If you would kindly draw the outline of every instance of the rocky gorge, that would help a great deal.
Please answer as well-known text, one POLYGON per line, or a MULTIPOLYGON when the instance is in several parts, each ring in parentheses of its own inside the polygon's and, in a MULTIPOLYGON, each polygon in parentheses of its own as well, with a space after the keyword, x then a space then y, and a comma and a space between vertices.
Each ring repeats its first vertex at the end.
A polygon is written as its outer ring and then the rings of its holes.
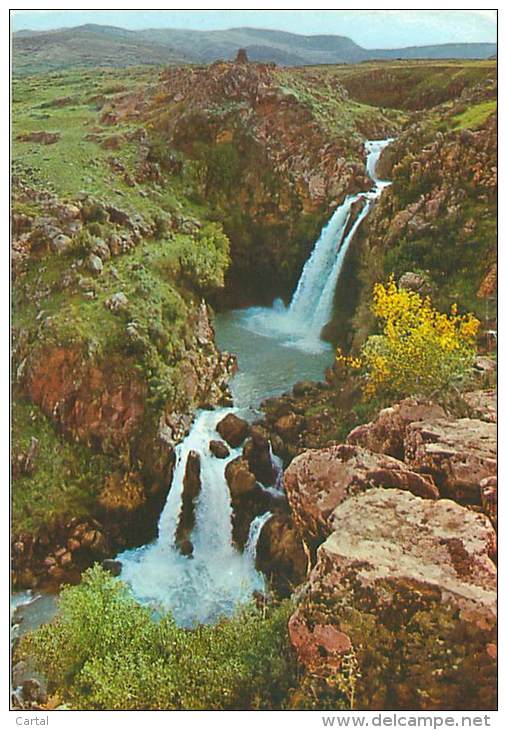
MULTIPOLYGON (((343 263, 333 305, 333 321, 323 330, 326 338, 355 350, 375 330, 368 307, 372 283, 393 271, 408 289, 425 286, 444 309, 452 299, 478 312, 494 291, 492 221, 496 173, 494 93, 490 78, 461 87, 456 97, 415 113, 363 105, 328 68, 302 74, 238 58, 237 62, 162 71, 156 82, 96 93, 79 145, 99 152, 89 170, 123 193, 112 201, 103 190, 76 190, 72 179, 65 189, 47 190, 39 169, 28 171, 22 153, 14 187, 13 236, 14 479, 13 582, 16 588, 42 589, 80 581, 81 572, 96 561, 126 581, 140 600, 155 596, 186 627, 181 595, 194 606, 198 624, 214 620, 253 593, 262 602, 293 597, 287 637, 301 675, 290 706, 305 708, 311 695, 323 706, 345 705, 362 709, 493 709, 495 705, 496 613, 496 419, 493 360, 479 356, 467 391, 449 403, 415 396, 395 403, 363 403, 361 381, 324 353, 321 379, 304 379, 247 408, 238 395, 243 362, 217 345, 231 307, 271 304, 274 295, 288 300, 324 221, 353 195, 367 194, 372 183, 365 171, 364 139, 398 136, 379 159, 377 174, 392 180, 359 227, 343 263), (199 572, 204 555, 216 558, 210 572, 223 594, 219 611, 199 572), (479 259, 477 268, 451 257, 458 233, 479 259), (243 588, 216 579, 222 562, 233 567, 243 588), (171 551, 169 595, 159 558, 171 551), (214 517, 201 532, 203 509, 214 517), (216 318, 208 302, 226 313, 216 318), (450 271, 454 278, 447 288, 442 283, 450 271), (450 261, 432 249, 438 243, 450 261)), ((362 212, 355 209, 342 227, 345 238, 362 212)), ((47 144, 22 132, 17 146, 47 144)), ((491 330, 495 315, 489 308, 482 331, 491 330)))

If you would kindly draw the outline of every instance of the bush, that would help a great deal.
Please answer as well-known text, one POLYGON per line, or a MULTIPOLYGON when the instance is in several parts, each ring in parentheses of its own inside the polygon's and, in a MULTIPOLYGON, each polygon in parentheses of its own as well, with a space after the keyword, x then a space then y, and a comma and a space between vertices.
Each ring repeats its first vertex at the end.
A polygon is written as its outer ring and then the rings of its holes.
POLYGON ((229 240, 218 223, 207 223, 198 232, 180 256, 180 264, 183 275, 201 292, 205 293, 224 286, 224 275, 230 261, 229 252, 229 240))
POLYGON ((371 396, 404 397, 410 395, 435 395, 449 390, 462 382, 469 371, 476 355, 475 341, 480 321, 470 314, 458 316, 455 304, 451 309, 451 315, 442 314, 433 308, 429 298, 424 299, 417 293, 398 288, 392 277, 386 286, 377 283, 374 288, 372 311, 382 324, 382 334, 370 337, 362 349, 362 357, 368 376, 366 395, 371 396))
POLYGON ((77 709, 250 709, 280 707, 294 677, 294 669, 288 646, 287 625, 291 604, 287 602, 269 611, 266 617, 251 607, 236 617, 213 626, 200 626, 194 630, 179 629, 170 615, 155 618, 151 610, 136 603, 125 586, 97 566, 85 572, 81 586, 64 588, 60 598, 60 612, 54 623, 43 626, 22 640, 21 651, 30 654, 49 681, 49 687, 77 709))

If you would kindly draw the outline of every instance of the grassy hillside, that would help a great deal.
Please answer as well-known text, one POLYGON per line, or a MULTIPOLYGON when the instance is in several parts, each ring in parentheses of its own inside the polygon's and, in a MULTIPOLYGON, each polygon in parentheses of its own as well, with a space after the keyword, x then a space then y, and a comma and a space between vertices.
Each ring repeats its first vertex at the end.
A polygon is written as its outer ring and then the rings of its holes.
POLYGON ((13 55, 15 75, 73 67, 110 66, 122 67, 135 64, 202 63, 234 59, 239 48, 245 48, 252 61, 271 62, 286 66, 319 64, 358 63, 370 60, 457 58, 490 58, 496 54, 496 44, 451 44, 435 46, 388 49, 364 49, 347 37, 328 35, 302 35, 272 30, 249 28, 234 28, 226 30, 204 31, 173 29, 151 29, 132 31, 114 27, 89 24, 74 28, 40 32, 21 31, 13 35, 13 55))
POLYGON ((332 66, 295 69, 291 73, 300 79, 301 85, 306 86, 314 73, 321 79, 327 79, 327 83, 338 82, 346 88, 352 100, 373 106, 411 111, 427 109, 456 98, 466 89, 478 83, 496 80, 497 68, 495 60, 462 61, 456 60, 434 60, 430 61, 399 61, 369 62, 353 65, 332 66))

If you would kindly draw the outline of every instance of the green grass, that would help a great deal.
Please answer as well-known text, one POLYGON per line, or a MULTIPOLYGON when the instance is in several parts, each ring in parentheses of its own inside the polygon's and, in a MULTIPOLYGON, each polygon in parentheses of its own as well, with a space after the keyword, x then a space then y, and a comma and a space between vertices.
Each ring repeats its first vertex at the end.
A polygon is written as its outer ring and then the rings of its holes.
POLYGON ((400 61, 368 62, 359 64, 316 67, 307 67, 297 71, 302 77, 311 76, 317 69, 320 75, 326 74, 330 80, 334 79, 343 84, 348 91, 351 100, 366 103, 375 107, 407 110, 426 109, 451 99, 457 98, 463 89, 469 88, 486 79, 496 79, 496 60, 437 60, 435 61, 400 61))
POLYGON ((407 119, 405 112, 394 109, 383 109, 343 97, 341 87, 336 83, 339 77, 332 72, 320 71, 320 66, 318 76, 307 74, 301 69, 278 69, 276 73, 283 91, 293 95, 310 109, 327 133, 341 141, 350 157, 357 157, 357 149, 367 136, 375 136, 373 129, 380 127, 394 129, 402 125, 407 119))
POLYGON ((496 112, 497 108, 497 101, 486 101, 471 107, 462 113, 453 117, 453 127, 458 130, 465 129, 473 130, 479 128, 488 118, 492 114, 496 112))
POLYGON ((112 466, 111 460, 104 455, 95 454, 80 444, 68 442, 60 437, 54 427, 36 406, 15 399, 12 412, 12 449, 14 455, 26 452, 33 436, 39 440, 33 474, 22 476, 15 481, 12 497, 12 531, 14 535, 23 532, 37 532, 43 526, 51 527, 56 518, 88 515, 95 498, 112 466))

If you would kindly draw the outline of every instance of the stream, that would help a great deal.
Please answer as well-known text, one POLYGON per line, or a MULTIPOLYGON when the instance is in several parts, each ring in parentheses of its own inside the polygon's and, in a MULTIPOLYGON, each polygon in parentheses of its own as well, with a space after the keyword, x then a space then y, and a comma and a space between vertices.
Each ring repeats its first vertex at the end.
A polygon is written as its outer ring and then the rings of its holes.
MULTIPOLYGON (((276 300, 271 307, 255 307, 218 314, 215 321, 216 340, 220 349, 234 353, 238 359, 238 371, 231 383, 234 407, 198 411, 188 436, 176 447, 176 463, 171 488, 158 524, 158 538, 150 544, 124 552, 116 557, 123 565, 121 579, 129 584, 136 599, 159 610, 171 610, 178 625, 186 627, 215 622, 222 616, 233 614, 238 605, 250 601, 253 593, 265 589, 265 577, 255 567, 257 541, 263 526, 270 517, 269 512, 253 519, 244 552, 238 551, 232 542, 231 507, 229 490, 224 474, 226 464, 241 454, 241 447, 231 450, 227 459, 218 459, 210 453, 209 442, 219 437, 215 427, 230 412, 251 421, 260 416, 258 408, 261 401, 289 390, 295 382, 303 380, 320 380, 333 359, 333 347, 320 338, 321 331, 331 318, 334 294, 348 249, 360 224, 389 182, 380 180, 375 175, 376 162, 384 148, 392 139, 365 142, 367 156, 366 169, 374 184, 369 191, 347 196, 324 227, 303 270, 290 304, 276 300), (175 534, 181 509, 184 472, 190 450, 200 454, 202 487, 196 508, 196 520, 192 535, 193 556, 183 556, 175 546, 175 534), (365 201, 353 223, 350 219, 358 201, 365 201)), ((18 606, 16 613, 21 617, 31 604, 30 600, 18 606)), ((275 488, 284 489, 280 482, 275 488)))

